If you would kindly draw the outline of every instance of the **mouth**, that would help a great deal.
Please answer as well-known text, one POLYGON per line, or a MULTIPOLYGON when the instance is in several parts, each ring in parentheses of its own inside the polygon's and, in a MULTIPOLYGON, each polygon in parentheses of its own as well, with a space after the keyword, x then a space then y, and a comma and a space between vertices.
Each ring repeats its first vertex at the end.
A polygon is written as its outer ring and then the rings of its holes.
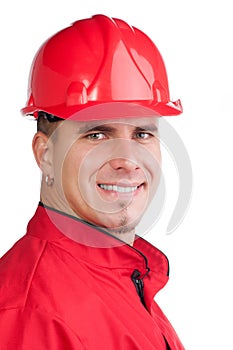
POLYGON ((144 183, 142 183, 138 185, 129 185, 131 186, 112 184, 104 184, 100 183, 99 185, 98 183, 98 187, 105 191, 113 192, 123 194, 133 193, 137 191, 143 187, 144 185, 144 183))

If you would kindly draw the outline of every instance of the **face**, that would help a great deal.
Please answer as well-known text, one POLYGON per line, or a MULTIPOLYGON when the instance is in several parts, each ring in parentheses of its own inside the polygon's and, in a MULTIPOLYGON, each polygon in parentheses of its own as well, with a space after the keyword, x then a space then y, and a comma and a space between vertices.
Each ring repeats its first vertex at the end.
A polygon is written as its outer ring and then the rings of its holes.
POLYGON ((64 204, 62 209, 69 213, 72 211, 77 216, 96 225, 119 233, 133 230, 136 226, 155 193, 160 178, 160 147, 158 137, 158 127, 156 118, 131 118, 112 120, 87 122, 65 121, 56 129, 56 135, 53 142, 52 160, 54 177, 54 185, 56 193, 53 206, 57 207, 59 202, 64 204))

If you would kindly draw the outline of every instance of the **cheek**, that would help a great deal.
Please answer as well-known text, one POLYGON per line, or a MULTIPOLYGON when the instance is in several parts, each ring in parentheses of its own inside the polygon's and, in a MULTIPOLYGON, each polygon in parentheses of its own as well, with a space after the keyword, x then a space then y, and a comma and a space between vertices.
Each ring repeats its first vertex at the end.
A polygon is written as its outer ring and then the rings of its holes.
POLYGON ((160 168, 160 172, 161 171, 162 159, 160 148, 158 149, 157 150, 156 155, 156 159, 160 168))
POLYGON ((149 160, 148 164, 153 163, 154 166, 155 164, 155 167, 152 166, 153 169, 152 172, 155 172, 155 176, 158 170, 162 171, 161 170, 162 157, 161 154, 160 143, 158 142, 159 143, 155 142, 157 143, 150 145, 147 149, 150 155, 149 158, 150 162, 149 160))
POLYGON ((161 161, 161 152, 160 141, 157 139, 156 139, 154 144, 150 146, 152 147, 151 148, 150 152, 154 155, 160 165, 161 161))
POLYGON ((162 171, 161 166, 162 161, 161 154, 160 145, 156 143, 156 144, 152 145, 146 150, 152 155, 152 159, 150 156, 149 159, 151 161, 147 161, 148 179, 148 183, 149 197, 152 198, 155 194, 159 185, 162 171))
POLYGON ((74 154, 76 153, 70 152, 69 152, 61 165, 62 183, 65 192, 68 188, 74 189, 76 187, 77 189, 78 179, 79 167, 80 161, 79 157, 74 154))

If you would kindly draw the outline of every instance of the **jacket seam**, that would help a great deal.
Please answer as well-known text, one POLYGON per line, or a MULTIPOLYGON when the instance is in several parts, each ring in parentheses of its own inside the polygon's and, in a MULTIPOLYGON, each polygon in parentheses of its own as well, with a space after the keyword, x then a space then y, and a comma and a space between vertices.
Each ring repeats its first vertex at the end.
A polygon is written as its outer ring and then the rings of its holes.
POLYGON ((24 305, 24 306, 13 307, 3 308, 0 309, 0 313, 3 312, 14 310, 16 311, 25 310, 30 310, 35 313, 41 314, 44 316, 45 314, 51 318, 51 319, 53 318, 57 320, 57 321, 61 323, 71 331, 75 336, 78 340, 82 346, 84 350, 86 350, 85 349, 80 338, 77 334, 73 329, 73 328, 68 325, 62 318, 55 314, 54 315, 48 312, 47 310, 35 308, 27 306, 24 305))
POLYGON ((37 270, 42 257, 46 249, 48 241, 41 240, 44 244, 43 249, 42 249, 40 254, 34 266, 33 271, 31 275, 30 279, 26 293, 24 302, 24 306, 25 308, 29 297, 30 291, 35 274, 37 270))

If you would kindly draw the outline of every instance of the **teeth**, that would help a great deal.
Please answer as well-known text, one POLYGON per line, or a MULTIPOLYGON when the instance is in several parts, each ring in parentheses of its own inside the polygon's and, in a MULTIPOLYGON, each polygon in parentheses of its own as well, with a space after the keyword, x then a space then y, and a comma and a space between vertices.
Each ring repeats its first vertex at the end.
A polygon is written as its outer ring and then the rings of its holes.
POLYGON ((109 191, 113 191, 123 193, 127 193, 134 192, 137 188, 137 186, 128 187, 124 187, 115 185, 111 185, 99 184, 99 187, 105 190, 109 191))

